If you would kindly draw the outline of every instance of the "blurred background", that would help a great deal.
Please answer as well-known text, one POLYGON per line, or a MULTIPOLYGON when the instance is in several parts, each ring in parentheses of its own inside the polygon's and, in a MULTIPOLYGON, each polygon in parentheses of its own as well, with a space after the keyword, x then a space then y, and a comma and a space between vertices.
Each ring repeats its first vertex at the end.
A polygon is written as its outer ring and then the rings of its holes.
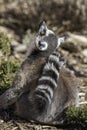
POLYGON ((19 37, 23 36, 26 30, 29 29, 32 33, 36 31, 38 27, 39 22, 43 20, 44 19, 46 20, 48 25, 56 32, 58 33, 62 33, 68 31, 77 32, 78 34, 82 34, 86 35, 87 33, 87 1, 85 0, 47 0, 49 1, 45 0, 41 1, 42 0, 24 0, 26 1, 20 0, 0 0, 0 25, 8 28, 13 30, 19 37))
POLYGON ((62 35, 66 34, 69 36, 67 40, 65 42, 58 50, 66 59, 67 61, 67 65, 71 70, 75 72, 75 76, 76 75, 79 82, 80 102, 84 102, 83 104, 87 103, 87 0, 0 0, 0 89, 0 93, 4 92, 11 84, 16 71, 26 56, 26 54, 29 48, 29 44, 33 42, 38 29, 38 26, 41 21, 44 20, 47 22, 48 27, 52 30, 58 35, 62 35))

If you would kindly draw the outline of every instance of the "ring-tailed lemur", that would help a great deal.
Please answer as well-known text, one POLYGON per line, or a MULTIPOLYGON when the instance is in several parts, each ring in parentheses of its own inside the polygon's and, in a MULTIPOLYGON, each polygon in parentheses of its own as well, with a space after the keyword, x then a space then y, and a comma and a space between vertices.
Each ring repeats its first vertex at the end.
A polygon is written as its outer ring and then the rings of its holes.
POLYGON ((17 73, 13 81, 12 86, 11 88, 10 88, 4 93, 0 96, 0 109, 5 108, 14 103, 15 103, 16 107, 16 114, 26 119, 30 120, 32 119, 40 122, 47 123, 53 123, 53 122, 60 114, 71 102, 74 103, 77 101, 77 91, 76 86, 77 88, 77 82, 73 74, 69 71, 63 66, 64 62, 63 58, 55 51, 59 46, 62 40, 64 40, 64 36, 63 38, 56 36, 54 32, 48 29, 45 22, 43 22, 40 26, 38 34, 36 37, 35 41, 32 45, 31 49, 28 56, 22 64, 17 73))
MULTIPOLYGON (((12 87, 10 88, 4 93, 0 96, 0 108, 6 108, 10 105, 16 102, 19 97, 26 91, 31 89, 32 87, 31 87, 31 83, 33 83, 37 84, 36 83, 41 74, 43 67, 46 62, 47 59, 50 54, 55 51, 55 50, 59 44, 61 40, 61 38, 60 37, 56 36, 54 32, 48 29, 46 23, 43 21, 40 25, 39 30, 34 42, 32 43, 31 44, 30 49, 29 47, 29 52, 28 52, 29 54, 22 64, 17 72, 12 84, 12 87)), ((64 38, 64 37, 62 38, 63 40, 64 38)), ((35 85, 32 84, 32 85, 33 86, 35 85)))
POLYGON ((22 95, 19 99, 16 104, 17 109, 16 112, 19 116, 26 119, 31 120, 37 121, 42 123, 53 124, 56 122, 54 121, 58 121, 60 117, 60 114, 71 104, 78 105, 78 95, 77 86, 77 82, 72 72, 67 69, 64 67, 65 62, 64 58, 60 56, 60 54, 56 52, 53 52, 48 58, 46 64, 44 65, 42 73, 38 80, 36 85, 34 89, 29 93, 27 92, 22 95))

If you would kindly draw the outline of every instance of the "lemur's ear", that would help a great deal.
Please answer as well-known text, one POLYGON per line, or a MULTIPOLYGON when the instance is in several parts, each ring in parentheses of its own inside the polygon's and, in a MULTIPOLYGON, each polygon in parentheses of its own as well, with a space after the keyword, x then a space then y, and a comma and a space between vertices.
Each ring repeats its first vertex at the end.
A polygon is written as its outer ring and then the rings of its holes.
POLYGON ((64 44, 64 42, 68 37, 68 35, 64 35, 59 37, 58 38, 58 42, 57 49, 63 42, 64 44))
POLYGON ((63 42, 64 44, 65 37, 63 36, 59 37, 58 36, 58 40, 57 49, 63 42))
POLYGON ((43 26, 45 27, 46 26, 46 22, 45 21, 41 21, 39 25, 39 28, 43 26))
POLYGON ((47 26, 45 21, 42 21, 39 26, 39 34, 42 36, 46 34, 47 26))
POLYGON ((64 44, 65 40, 69 37, 66 33, 65 35, 58 37, 58 42, 57 49, 63 42, 64 44))

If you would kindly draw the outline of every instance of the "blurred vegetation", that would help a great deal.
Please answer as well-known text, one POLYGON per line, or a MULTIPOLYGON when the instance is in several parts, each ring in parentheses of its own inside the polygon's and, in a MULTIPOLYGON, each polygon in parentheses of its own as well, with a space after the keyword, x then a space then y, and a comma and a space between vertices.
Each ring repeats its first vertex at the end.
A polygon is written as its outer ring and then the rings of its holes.
POLYGON ((75 130, 73 129, 78 130, 86 130, 87 128, 87 105, 81 107, 77 107, 77 108, 73 106, 69 107, 66 113, 66 118, 64 124, 65 125, 66 125, 70 128, 67 130, 75 130))
POLYGON ((0 34, 0 55, 1 53, 0 60, 0 94, 6 89, 11 86, 12 81, 16 71, 19 66, 20 62, 19 61, 15 59, 11 59, 10 54, 11 53, 10 50, 11 41, 10 40, 5 34, 1 33, 0 34))
POLYGON ((4 33, 0 33, 0 49, 4 56, 6 57, 10 55, 10 49, 11 41, 10 40, 4 33))

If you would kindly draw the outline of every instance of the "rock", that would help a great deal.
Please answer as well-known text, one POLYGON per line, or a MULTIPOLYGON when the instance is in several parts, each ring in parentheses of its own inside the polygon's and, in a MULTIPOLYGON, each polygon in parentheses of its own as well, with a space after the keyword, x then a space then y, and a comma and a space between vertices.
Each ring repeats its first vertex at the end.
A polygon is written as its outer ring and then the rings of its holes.
POLYGON ((86 48, 87 46, 87 37, 83 36, 84 35, 80 35, 69 33, 66 34, 70 37, 67 39, 67 42, 74 42, 72 43, 76 42, 78 45, 79 46, 83 47, 81 48, 86 48))
POLYGON ((0 124, 4 123, 4 120, 0 119, 0 124))
POLYGON ((79 45, 75 42, 68 42, 66 41, 65 43, 61 45, 62 48, 69 51, 70 52, 75 52, 76 53, 80 51, 81 50, 80 46, 77 46, 79 45))
MULTIPOLYGON (((85 49, 87 46, 87 38, 84 36, 70 33, 67 33, 67 39, 66 39, 64 44, 61 45, 62 48, 69 51, 70 52, 76 52, 76 53, 81 51, 82 47, 83 48, 85 49)), ((86 55, 87 55, 87 54, 86 53, 86 55)))
POLYGON ((73 59, 69 61, 69 65, 76 65, 77 64, 77 60, 73 59))
POLYGON ((85 98, 87 102, 87 93, 86 91, 85 98))
POLYGON ((0 52, 0 57, 4 56, 3 55, 1 49, 0 52))
POLYGON ((83 63, 87 64, 87 58, 86 56, 83 60, 83 63))
POLYGON ((26 46, 22 44, 19 45, 14 48, 14 49, 16 53, 23 53, 27 51, 27 46, 26 46))
POLYGON ((8 36, 8 38, 17 40, 18 42, 19 38, 15 33, 15 31, 13 31, 13 30, 3 26, 0 26, 0 32, 2 32, 8 36))
POLYGON ((81 52, 86 58, 87 56, 87 49, 85 49, 81 52))

